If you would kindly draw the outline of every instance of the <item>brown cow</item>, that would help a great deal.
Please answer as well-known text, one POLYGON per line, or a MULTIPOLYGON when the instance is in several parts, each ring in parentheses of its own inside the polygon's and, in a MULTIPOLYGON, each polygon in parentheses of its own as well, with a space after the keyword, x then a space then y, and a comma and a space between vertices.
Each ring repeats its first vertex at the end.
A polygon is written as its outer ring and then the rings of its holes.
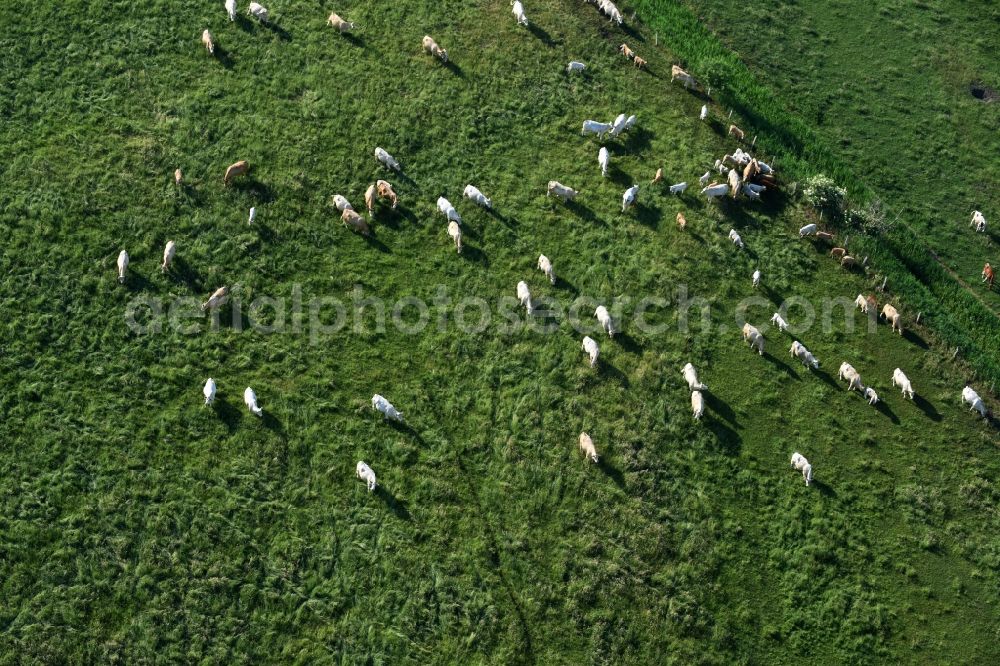
POLYGON ((378 180, 376 183, 378 198, 387 199, 390 201, 392 210, 396 208, 398 203, 398 197, 389 182, 384 180, 378 180))
POLYGON ((647 61, 644 59, 636 55, 633 60, 634 62, 634 66, 641 69, 647 65, 647 61))
POLYGON ((994 271, 989 263, 985 263, 982 273, 982 281, 987 284, 991 290, 993 285, 994 279, 994 271))
POLYGON ((656 184, 662 182, 663 178, 663 168, 658 168, 652 181, 652 184, 656 184))
POLYGON ((846 248, 836 247, 831 250, 830 255, 833 258, 842 259, 846 254, 846 248))
POLYGON ((632 59, 635 57, 635 53, 626 43, 622 43, 619 47, 619 52, 627 58, 632 59))
POLYGON ((229 166, 226 170, 224 176, 224 185, 228 185, 233 178, 248 173, 249 169, 249 163, 245 160, 241 160, 229 166))

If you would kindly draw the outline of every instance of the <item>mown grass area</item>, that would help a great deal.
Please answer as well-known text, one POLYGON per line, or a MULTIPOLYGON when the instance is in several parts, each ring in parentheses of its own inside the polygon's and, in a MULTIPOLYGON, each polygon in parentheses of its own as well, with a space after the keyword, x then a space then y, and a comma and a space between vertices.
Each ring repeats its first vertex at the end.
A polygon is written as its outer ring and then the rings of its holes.
POLYGON ((331 8, 312 2, 270 2, 275 26, 226 21, 221 2, 153 2, 143 4, 62 2, 3 8, 0 224, 5 231, 0 262, 0 442, 0 654, 4 663, 717 663, 984 661, 995 651, 998 570, 996 432, 957 402, 967 373, 929 333, 814 326, 799 335, 824 365, 813 375, 786 357, 792 338, 769 330, 769 355, 760 358, 740 343, 733 314, 760 266, 765 286, 747 316, 760 326, 784 298, 853 297, 870 284, 833 266, 820 248, 796 238, 804 214, 781 193, 764 206, 704 204, 693 188, 679 198, 645 186, 660 165, 671 182, 696 179, 730 144, 696 116, 703 100, 667 83, 674 56, 658 49, 642 26, 609 27, 592 6, 566 0, 528 3, 529 29, 515 25, 507 2, 348 3, 335 11, 361 25, 355 38, 339 37, 323 24, 331 8), (454 308, 432 306, 433 324, 418 334, 376 330, 375 308, 346 312, 368 326, 310 338, 310 297, 398 299, 479 296, 494 304, 524 278, 537 296, 622 302, 623 334, 602 343, 601 367, 591 371, 565 314, 552 334, 490 326, 478 334, 436 324, 454 308), (285 326, 271 334, 234 326, 230 306, 217 330, 196 318, 197 332, 136 335, 124 321, 135 298, 203 299, 220 284, 232 284, 247 317, 277 325, 278 313, 248 308, 256 297, 286 298, 285 326), (330 196, 341 192, 360 208, 365 186, 386 174, 370 156, 378 144, 400 159, 406 177, 388 175, 402 198, 398 211, 377 213, 373 241, 349 233, 332 212, 330 196), (638 115, 637 127, 610 146, 613 170, 600 178, 596 141, 578 135, 583 118, 610 119, 622 111, 638 115), (710 387, 706 419, 694 424, 680 368, 690 360, 710 387), (885 401, 877 410, 836 383, 836 366, 852 362, 885 401), (680 331, 679 286, 710 303, 712 327, 680 331), (465 218, 466 252, 456 256, 434 203, 444 192, 465 218), (371 412, 369 398, 381 392, 405 413, 410 427, 391 427, 371 412), (644 296, 669 297, 673 303, 648 313, 659 333, 634 326, 633 311, 644 296), (562 206, 543 194, 550 178, 582 190, 576 205, 562 206), (904 402, 888 382, 896 366, 905 368, 921 399, 904 402), (223 189, 222 169, 239 158, 252 162, 251 179, 223 189), (460 201, 468 181, 495 198, 494 215, 460 201), (817 475, 810 489, 787 464, 795 449, 810 457, 817 475), (614 51, 625 38, 651 63, 649 72, 636 71, 614 51), (369 495, 353 473, 359 458, 374 467, 382 488, 369 495), (575 449, 580 430, 591 433, 603 458, 596 467, 575 449), (448 68, 419 52, 424 33, 449 50, 448 68), (634 181, 642 185, 638 209, 620 214, 620 193, 634 181), (166 276, 157 267, 167 239, 178 244, 178 266, 166 276), (534 266, 540 251, 552 258, 561 280, 552 287, 534 266), (256 390, 266 417, 247 414, 240 397, 247 384, 256 390), (132 257, 128 283, 118 285, 113 261, 123 247, 132 257), (209 375, 220 384, 216 406, 203 408, 200 388, 209 375), (197 40, 207 27, 223 51, 211 59, 197 40), (738 253, 725 235, 735 225, 749 249, 738 253), (589 64, 584 77, 565 76, 570 58, 589 64), (299 290, 305 305, 298 329, 290 302, 299 290), (182 167, 187 185, 177 192, 170 178, 182 167), (675 228, 678 209, 687 213, 688 231, 675 228))
POLYGON ((876 241, 853 233, 851 252, 870 256, 906 309, 919 313, 938 335, 966 355, 979 377, 993 386, 1000 377, 997 297, 981 284, 978 277, 985 261, 995 262, 996 233, 976 234, 967 226, 972 208, 987 209, 996 174, 987 165, 995 139, 996 108, 969 95, 971 77, 989 88, 997 73, 988 48, 992 8, 952 3, 891 3, 873 8, 849 2, 805 7, 789 2, 746 8, 717 3, 682 3, 671 0, 637 0, 643 16, 689 68, 715 84, 715 95, 737 113, 734 117, 760 139, 760 149, 774 153, 787 177, 804 178, 823 170, 848 188, 854 207, 880 200, 895 229, 876 241))

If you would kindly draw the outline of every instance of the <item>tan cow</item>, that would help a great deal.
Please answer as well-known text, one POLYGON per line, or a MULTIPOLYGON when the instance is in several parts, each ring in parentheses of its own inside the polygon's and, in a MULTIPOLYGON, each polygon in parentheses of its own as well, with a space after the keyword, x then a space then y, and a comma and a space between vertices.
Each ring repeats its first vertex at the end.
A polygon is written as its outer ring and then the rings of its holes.
POLYGON ((688 73, 679 66, 677 65, 673 65, 671 71, 671 82, 678 80, 684 83, 685 87, 688 88, 697 87, 697 83, 693 76, 688 73))
POLYGON ((903 332, 901 324, 901 316, 896 308, 886 303, 882 310, 882 315, 885 319, 887 323, 891 324, 892 330, 898 331, 901 336, 903 332))
POLYGON ((183 182, 183 175, 181 169, 177 168, 174 173, 174 180, 177 187, 181 186, 183 182))
POLYGON ((435 57, 440 58, 443 63, 448 63, 448 55, 447 51, 439 46, 434 39, 429 36, 423 36, 422 45, 425 52, 435 57))
POLYGON ((633 60, 634 66, 637 68, 644 68, 648 64, 646 60, 636 55, 633 60))
POLYGON ((735 124, 731 124, 728 129, 727 136, 735 136, 737 140, 742 141, 745 139, 745 132, 737 126, 735 124))
POLYGON ((841 247, 835 247, 830 251, 830 255, 832 258, 839 259, 843 258, 846 254, 846 249, 841 247))
POLYGON ((226 286, 222 286, 213 293, 206 302, 201 305, 201 309, 205 311, 210 309, 214 310, 222 306, 228 301, 229 295, 229 288, 226 286))
POLYGON ((376 181, 377 194, 380 199, 388 199, 392 209, 396 209, 398 202, 398 198, 391 185, 388 181, 382 180, 381 179, 376 181))
POLYGON ((857 263, 856 259, 852 256, 848 255, 844 255, 841 260, 841 266, 846 269, 851 269, 855 267, 857 263))
POLYGON ((203 31, 201 39, 202 43, 211 55, 214 55, 214 51, 215 45, 213 37, 208 29, 203 31))
POLYGON ((371 237, 371 232, 370 228, 361 215, 351 209, 347 209, 342 212, 342 222, 350 229, 366 237, 371 237))
POLYGON ((344 20, 335 13, 331 13, 326 22, 341 33, 349 32, 354 30, 355 26, 355 22, 348 22, 344 20))
POLYGON ((757 328, 746 322, 743 327, 742 333, 744 341, 749 342, 751 348, 755 348, 761 356, 764 354, 764 349, 765 341, 764 337, 757 328))
POLYGON ((632 59, 635 57, 635 53, 626 43, 622 43, 619 47, 619 52, 627 58, 632 59))
POLYGON ((686 219, 683 213, 679 212, 676 217, 677 224, 680 230, 685 230, 686 226, 686 219))
POLYGON ((241 160, 229 166, 226 170, 224 176, 224 185, 228 185, 233 178, 249 173, 249 163, 245 160, 241 160))

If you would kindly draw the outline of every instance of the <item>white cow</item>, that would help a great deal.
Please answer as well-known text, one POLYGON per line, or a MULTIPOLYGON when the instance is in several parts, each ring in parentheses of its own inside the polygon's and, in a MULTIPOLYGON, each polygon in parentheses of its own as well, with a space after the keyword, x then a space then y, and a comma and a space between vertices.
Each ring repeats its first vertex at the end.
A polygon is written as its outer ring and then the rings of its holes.
POLYGON ((729 193, 729 185, 724 183, 720 184, 717 183, 706 186, 700 192, 708 198, 715 198, 722 197, 729 193))
POLYGON ((742 330, 743 339, 748 342, 751 348, 756 349, 761 357, 764 353, 765 347, 765 339, 758 329, 748 323, 745 323, 742 330))
POLYGON ((582 126, 581 135, 588 134, 597 134, 600 140, 603 140, 605 134, 612 130, 613 126, 611 123, 604 123, 593 120, 584 120, 582 126))
POLYGON ((635 203, 639 189, 639 185, 633 185, 624 192, 622 198, 622 212, 624 212, 635 203))
POLYGON ((699 119, 702 120, 706 120, 708 116, 708 109, 707 105, 703 105, 700 112, 699 119))
POLYGON ((973 211, 972 218, 970 226, 974 226, 977 232, 985 232, 987 224, 985 217, 982 212, 978 211, 973 211))
POLYGON ((729 233, 729 237, 733 242, 736 246, 742 249, 744 248, 744 244, 742 240, 740 235, 734 230, 736 229, 731 229, 729 233))
POLYGON ((606 177, 607 173, 607 169, 609 164, 609 153, 606 147, 601 147, 599 151, 598 162, 601 168, 602 176, 606 177))
POLYGON ((579 437, 579 448, 584 453, 585 457, 592 461, 595 464, 599 462, 599 457, 598 455, 592 439, 586 432, 582 432, 579 437))
POLYGON ((901 336, 903 332, 901 322, 901 316, 896 308, 888 304, 885 304, 882 311, 882 315, 887 322, 891 324, 892 330, 897 330, 901 336))
POLYGON ((445 214, 448 221, 453 221, 461 225, 462 223, 461 218, 454 207, 449 200, 442 196, 437 199, 437 206, 440 211, 445 214))
POLYGON ((235 21, 237 9, 236 0, 225 0, 225 6, 229 19, 231 22, 235 21))
POLYGON ((633 114, 628 116, 624 122, 620 131, 623 132, 629 131, 635 124, 637 120, 637 116, 633 114))
POLYGON ((390 420, 402 423, 404 420, 402 413, 397 410, 386 398, 379 394, 374 394, 371 400, 372 408, 381 413, 386 420, 390 420))
POLYGON ((697 391, 706 390, 708 386, 700 382, 695 369, 691 363, 687 363, 682 369, 682 374, 685 380, 688 384, 690 390, 697 391))
POLYGON ((252 206, 249 210, 248 221, 248 225, 252 225, 256 219, 256 208, 252 206))
POLYGON ((263 23, 267 23, 269 19, 269 12, 265 7, 256 2, 250 2, 247 14, 253 16, 263 23))
POLYGON ((866 298, 861 294, 859 294, 856 299, 854 303, 863 313, 867 314, 869 311, 869 304, 866 298))
POLYGON ((176 245, 174 241, 170 239, 167 243, 164 249, 163 258, 163 262, 161 266, 161 272, 166 273, 169 269, 170 265, 173 260, 176 253, 176 245))
POLYGON ((205 405, 209 405, 213 403, 216 395, 217 387, 215 380, 212 378, 208 378, 203 388, 203 393, 205 400, 205 405))
POLYGON ((375 473, 373 471, 364 461, 359 461, 356 466, 356 476, 366 482, 368 491, 373 492, 377 485, 375 473))
POLYGON ((839 369, 838 375, 839 379, 848 381, 848 390, 857 390, 862 393, 864 388, 859 374, 849 363, 843 362, 839 369))
POLYGON ((598 320, 604 330, 608 333, 609 337, 613 338, 616 331, 615 330, 613 321, 606 307, 602 305, 597 307, 595 311, 595 316, 598 320))
POLYGON ((244 392, 244 401, 250 412, 258 416, 262 416, 262 410, 257 403, 257 397, 252 388, 248 386, 244 392))
POLYGON ((752 288, 756 288, 760 286, 761 273, 759 269, 754 271, 752 275, 752 288))
POLYGON ((492 209, 492 200, 484 195, 480 190, 469 183, 463 191, 463 196, 469 199, 478 205, 488 209, 492 209))
POLYGON ((333 198, 335 206, 339 212, 343 213, 346 210, 354 210, 352 205, 345 197, 339 194, 335 194, 333 198))
POLYGON ((774 312, 770 321, 770 322, 776 326, 780 332, 785 332, 788 327, 788 323, 784 319, 778 312, 774 312))
POLYGON ((528 315, 531 315, 533 311, 533 305, 530 291, 526 282, 521 280, 517 285, 516 290, 517 297, 520 304, 526 307, 526 311, 528 315))
POLYGON ((681 194, 687 190, 688 184, 687 182, 682 182, 670 186, 669 189, 670 194, 681 194))
POLYGON ((866 387, 863 392, 864 397, 868 400, 869 405, 874 406, 879 402, 879 397, 872 387, 866 387))
POLYGON ((610 131, 612 137, 617 137, 624 129, 627 118, 626 114, 623 113, 618 115, 612 123, 612 127, 610 131))
POLYGON ((794 452, 791 458, 791 465, 796 471, 801 471, 806 485, 808 486, 812 480, 812 467, 808 460, 798 452, 794 452))
POLYGON ((582 349, 589 355, 590 361, 590 366, 593 367, 596 365, 599 355, 599 348, 596 342, 588 336, 584 336, 582 344, 582 349))
MULTIPOLYGON (((757 184, 749 183, 743 183, 743 191, 745 195, 749 192, 753 192, 756 196, 767 190, 766 186, 757 184)), ((749 194, 748 194, 748 196, 754 196, 749 194)))
POLYGON ((124 284, 126 280, 126 273, 129 262, 129 256, 126 250, 122 250, 118 256, 117 260, 118 278, 119 283, 124 284))
POLYGON ((988 412, 983 401, 976 391, 970 386, 963 387, 962 396, 962 400, 966 403, 970 405, 970 411, 976 410, 983 418, 987 417, 988 412))
POLYGON ((576 72, 582 72, 586 69, 586 65, 584 63, 576 61, 570 61, 567 66, 567 73, 576 72))
POLYGON ((387 168, 399 172, 400 170, 400 165, 397 160, 386 151, 380 147, 376 147, 374 153, 375 159, 387 168))
POLYGON ((691 394, 691 405, 694 419, 698 420, 703 416, 704 410, 704 398, 700 390, 694 390, 691 394))
POLYGON ((914 399, 914 391, 911 382, 900 368, 895 368, 893 372, 892 382, 893 386, 901 388, 904 398, 914 399))
POLYGON ((460 226, 454 221, 449 221, 447 229, 448 235, 452 238, 455 243, 458 255, 462 253, 462 232, 460 226))
POLYGON ((528 21, 524 12, 523 6, 520 0, 512 0, 511 4, 513 8, 512 11, 518 25, 528 26, 528 21))
POLYGON ((814 369, 818 369, 819 365, 818 361, 810 351, 797 340, 792 343, 790 351, 790 356, 797 358, 807 367, 814 369))
POLYGON ((800 237, 804 237, 813 235, 818 231, 818 226, 814 223, 803 226, 799 231, 800 237))
POLYGON ((706 171, 700 178, 699 176, 699 181, 700 185, 704 187, 711 177, 711 171, 706 171))
POLYGON ((548 182, 546 196, 553 195, 559 198, 564 202, 571 201, 579 194, 579 192, 558 182, 553 180, 548 182))
POLYGON ((556 278, 553 266, 549 258, 542 254, 539 257, 537 265, 539 269, 543 271, 553 285, 556 283, 556 278))

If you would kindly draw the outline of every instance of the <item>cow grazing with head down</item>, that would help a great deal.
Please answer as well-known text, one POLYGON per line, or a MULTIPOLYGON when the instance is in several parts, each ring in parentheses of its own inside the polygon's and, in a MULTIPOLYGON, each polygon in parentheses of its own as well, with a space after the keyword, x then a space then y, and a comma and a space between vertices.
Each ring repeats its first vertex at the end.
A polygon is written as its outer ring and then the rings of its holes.
POLYGON ((886 303, 883 308, 881 313, 887 323, 891 324, 893 331, 897 331, 901 335, 904 333, 901 325, 901 316, 896 308, 886 303))
POLYGON ((982 278, 982 282, 987 284, 991 290, 993 285, 994 279, 994 271, 990 264, 986 263, 983 268, 981 276, 982 278))
POLYGON ((796 339, 793 343, 790 349, 790 355, 795 358, 801 361, 807 368, 818 369, 819 365, 818 361, 810 351, 796 339))
POLYGON ((444 63, 448 63, 448 55, 447 51, 439 46, 434 39, 428 35, 423 37, 422 42, 422 46, 425 52, 439 59, 444 63))
POLYGON ((911 382, 900 368, 896 368, 893 373, 892 382, 893 386, 901 388, 904 398, 914 399, 914 391, 911 382))
POLYGON ((579 447, 587 459, 596 464, 599 462, 599 457, 592 439, 586 432, 582 432, 579 437, 579 447))
POLYGON ((742 330, 742 334, 744 341, 748 342, 751 348, 757 350, 759 355, 763 356, 765 347, 765 339, 758 329, 748 323, 745 323, 742 330))
POLYGON ((697 83, 694 77, 677 65, 673 65, 671 69, 671 81, 680 80, 685 86, 687 88, 697 87, 697 83))
POLYGON ((847 390, 857 390, 862 393, 864 389, 860 375, 848 362, 843 362, 839 369, 838 375, 839 379, 844 380, 848 382, 847 390))
POLYGON ((808 486, 812 480, 812 466, 807 459, 798 452, 794 452, 791 458, 791 466, 802 473, 806 485, 808 486))

